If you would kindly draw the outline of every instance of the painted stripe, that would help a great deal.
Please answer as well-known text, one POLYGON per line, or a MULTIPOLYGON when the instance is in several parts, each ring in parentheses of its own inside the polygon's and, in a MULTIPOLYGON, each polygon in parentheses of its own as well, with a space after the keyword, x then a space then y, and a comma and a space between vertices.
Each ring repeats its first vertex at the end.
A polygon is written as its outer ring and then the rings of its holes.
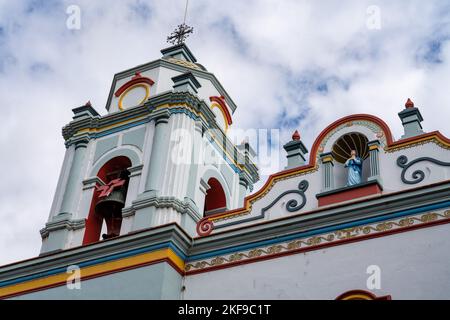
MULTIPOLYGON (((167 248, 114 261, 106 262, 98 265, 81 268, 81 280, 84 278, 91 278, 100 275, 129 268, 135 266, 146 264, 156 261, 161 261, 168 259, 180 270, 184 270, 184 261, 173 252, 170 248, 167 248)), ((58 284, 63 285, 65 284, 69 276, 65 271, 64 273, 50 276, 17 284, 11 286, 0 288, 0 297, 8 296, 26 291, 34 290, 58 284)))
MULTIPOLYGON (((88 132, 90 136, 95 139, 101 138, 118 132, 138 126, 148 123, 152 120, 148 118, 137 117, 135 118, 130 117, 116 124, 108 126, 103 128, 97 129, 84 129, 77 132, 74 137, 88 132)), ((237 165, 232 157, 214 140, 211 141, 211 143, 230 167, 232 168, 235 173, 241 173, 243 170, 237 165)), ((177 109, 182 107, 186 108, 188 106, 177 106, 173 107, 169 107, 168 109, 171 114, 185 114, 194 120, 198 120, 201 118, 191 111, 184 109, 177 109)))
POLYGON ((353 222, 341 224, 333 226, 321 228, 305 232, 296 233, 291 235, 279 237, 273 239, 256 242, 249 244, 231 247, 224 249, 212 251, 202 254, 194 255, 187 258, 186 262, 191 262, 197 260, 205 259, 217 256, 219 256, 235 252, 247 250, 255 248, 279 243, 306 237, 353 227, 382 221, 386 220, 415 214, 448 207, 450 206, 450 201, 446 201, 440 203, 397 212, 379 217, 358 220, 353 222))
MULTIPOLYGON (((174 245, 166 241, 165 243, 138 249, 128 251, 123 253, 111 255, 106 257, 90 260, 76 264, 81 268, 89 267, 108 262, 122 259, 145 253, 149 253, 156 250, 165 249, 171 249, 182 261, 186 260, 186 256, 174 245)), ((53 276, 51 275, 61 274, 66 272, 66 267, 62 267, 31 275, 1 282, 0 283, 0 288, 11 285, 44 277, 53 276)))

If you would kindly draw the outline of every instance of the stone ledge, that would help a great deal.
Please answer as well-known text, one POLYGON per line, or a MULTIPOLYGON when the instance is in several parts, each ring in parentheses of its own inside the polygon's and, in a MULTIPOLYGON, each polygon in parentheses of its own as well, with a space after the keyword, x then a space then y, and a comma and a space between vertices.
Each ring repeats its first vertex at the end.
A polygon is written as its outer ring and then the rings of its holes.
POLYGON ((368 196, 377 194, 381 194, 383 189, 381 183, 377 180, 373 180, 364 182, 357 185, 345 187, 324 192, 316 195, 318 202, 319 207, 338 203, 354 199, 368 196))

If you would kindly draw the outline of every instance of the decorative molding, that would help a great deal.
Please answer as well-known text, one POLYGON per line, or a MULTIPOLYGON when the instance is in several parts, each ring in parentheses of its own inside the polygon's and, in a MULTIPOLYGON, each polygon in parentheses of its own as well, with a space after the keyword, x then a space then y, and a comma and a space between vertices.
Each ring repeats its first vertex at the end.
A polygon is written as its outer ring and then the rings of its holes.
POLYGON ((145 91, 145 95, 143 99, 135 105, 137 106, 143 104, 148 98, 150 94, 150 88, 149 86, 142 83, 138 83, 128 87, 121 95, 119 99, 118 106, 118 107, 120 111, 124 111, 126 109, 134 107, 135 106, 125 107, 124 108, 123 101, 124 99, 128 93, 136 88, 143 88, 145 91))
POLYGON ((188 92, 174 92, 168 91, 150 98, 143 105, 127 109, 122 112, 113 113, 103 117, 97 116, 92 118, 79 120, 71 122, 63 128, 63 136, 66 141, 67 147, 81 139, 88 141, 91 139, 95 139, 133 127, 145 124, 153 120, 157 117, 159 112, 170 112, 170 114, 176 114, 183 113, 197 121, 201 121, 203 126, 208 129, 218 129, 207 131, 216 136, 214 140, 213 145, 221 155, 226 155, 226 160, 231 166, 235 172, 247 171, 255 184, 259 179, 258 171, 255 163, 239 163, 235 156, 238 152, 236 147, 220 129, 215 122, 215 115, 204 101, 188 92), (225 145, 222 143, 226 141, 225 145))
POLYGON ((152 197, 139 199, 132 201, 132 208, 127 208, 125 213, 127 217, 134 215, 136 209, 146 208, 147 207, 166 208, 170 208, 176 211, 181 214, 187 214, 193 218, 196 222, 200 221, 201 217, 197 210, 199 210, 191 204, 191 202, 185 200, 183 201, 175 197, 164 197, 150 196, 152 197))
POLYGON ((41 236, 43 239, 49 236, 49 232, 66 229, 67 230, 74 230, 83 229, 85 226, 85 219, 73 220, 69 218, 68 219, 52 221, 47 223, 46 224, 45 228, 41 229, 40 232, 41 236))
POLYGON ((423 157, 415 159, 408 163, 408 158, 402 154, 397 160, 397 165, 402 168, 401 177, 402 182, 406 184, 412 185, 417 184, 421 182, 425 179, 425 173, 421 170, 416 170, 411 174, 412 180, 408 180, 405 176, 408 169, 417 163, 425 161, 431 162, 440 166, 446 166, 450 167, 450 162, 444 162, 433 158, 427 157, 423 157))
POLYGON ((284 192, 280 195, 270 204, 262 209, 262 214, 264 215, 266 211, 273 207, 280 199, 289 194, 297 194, 301 196, 302 197, 302 201, 299 205, 297 200, 293 199, 289 200, 286 204, 286 210, 290 212, 295 212, 300 210, 301 209, 306 205, 307 201, 305 194, 306 190, 308 189, 309 185, 308 181, 304 180, 300 182, 298 186, 298 190, 291 190, 284 192))
POLYGON ((273 207, 278 201, 284 197, 289 194, 297 194, 301 196, 302 202, 299 204, 297 200, 293 199, 289 200, 286 204, 286 210, 292 213, 300 210, 306 205, 307 201, 305 193, 309 186, 308 181, 302 180, 298 186, 298 190, 291 190, 284 192, 277 197, 272 203, 265 207, 261 210, 261 214, 234 222, 225 223, 218 226, 215 225, 214 222, 207 217, 203 218, 197 225, 197 233, 201 236, 205 236, 210 234, 214 229, 218 229, 228 227, 237 224, 241 224, 247 222, 258 220, 264 218, 267 211, 273 207))
POLYGON ((139 84, 146 84, 151 87, 155 82, 151 79, 147 77, 142 77, 140 73, 136 72, 134 77, 123 85, 116 91, 114 95, 117 97, 119 97, 129 89, 139 84))
MULTIPOLYGON (((210 271, 217 269, 236 266, 245 263, 257 262, 261 260, 279 257, 285 255, 314 250, 325 247, 381 236, 417 228, 434 225, 440 223, 450 223, 450 210, 441 213, 433 212, 418 215, 403 217, 397 219, 341 229, 324 233, 300 238, 287 241, 249 249, 203 259, 188 261, 185 266, 185 270, 187 275, 210 271)), ((210 221, 202 221, 204 230, 212 226, 210 221)))
POLYGON ((346 186, 341 188, 329 190, 316 195, 318 202, 319 207, 356 199, 369 196, 381 194, 383 189, 381 183, 376 179, 374 179, 369 181, 363 182, 359 184, 351 186, 346 186))
POLYGON ((215 75, 205 70, 199 70, 191 68, 169 60, 163 59, 159 59, 140 66, 129 69, 119 73, 115 74, 111 88, 106 105, 106 109, 109 110, 117 81, 124 79, 131 76, 137 72, 143 72, 160 67, 164 67, 178 72, 183 73, 190 71, 198 78, 205 79, 211 81, 214 86, 218 91, 220 95, 224 96, 231 109, 233 112, 238 108, 230 96, 217 79, 215 75))
POLYGON ((222 112, 226 120, 228 125, 230 125, 233 123, 231 114, 230 113, 226 104, 224 97, 211 96, 210 99, 210 100, 213 104, 216 103, 216 104, 222 112))
POLYGON ((376 134, 377 138, 384 147, 384 152, 391 152, 419 144, 433 142, 445 149, 450 150, 450 139, 446 138, 438 131, 432 132, 406 139, 399 140, 394 142, 391 131, 385 122, 376 116, 365 114, 356 114, 339 119, 331 124, 321 132, 313 144, 309 159, 309 163, 303 166, 278 172, 269 176, 266 182, 260 190, 244 199, 244 206, 238 209, 210 216, 207 218, 212 222, 216 223, 223 220, 238 218, 251 213, 252 204, 264 197, 272 188, 276 183, 280 181, 310 174, 318 170, 318 156, 325 150, 321 150, 321 146, 324 139, 325 139, 338 130, 357 124, 361 124, 366 126, 370 125, 371 130, 376 134))

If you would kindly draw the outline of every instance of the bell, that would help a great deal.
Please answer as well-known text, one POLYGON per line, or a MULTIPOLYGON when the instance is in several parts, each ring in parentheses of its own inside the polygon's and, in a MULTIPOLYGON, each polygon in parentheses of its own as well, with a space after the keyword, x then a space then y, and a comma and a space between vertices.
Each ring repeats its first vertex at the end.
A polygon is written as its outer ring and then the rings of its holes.
POLYGON ((103 198, 99 200, 95 207, 95 212, 99 215, 104 218, 107 226, 107 234, 102 235, 103 239, 107 239, 119 236, 122 219, 122 209, 125 204, 125 192, 124 188, 120 188, 112 191, 108 196, 103 198))

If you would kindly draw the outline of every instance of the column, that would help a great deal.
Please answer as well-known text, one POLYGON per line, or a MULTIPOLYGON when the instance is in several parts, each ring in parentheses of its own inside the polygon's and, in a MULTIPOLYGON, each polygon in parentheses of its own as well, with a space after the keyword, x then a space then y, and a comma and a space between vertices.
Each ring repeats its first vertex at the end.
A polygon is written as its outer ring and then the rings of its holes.
POLYGON ((197 181, 198 175, 198 170, 200 162, 201 162, 202 146, 203 125, 201 121, 195 121, 194 128, 194 133, 192 139, 193 146, 192 151, 191 159, 189 176, 186 196, 195 204, 195 195, 197 190, 199 190, 199 181, 197 181))
POLYGON ((74 154, 73 159, 69 173, 67 182, 60 210, 60 214, 71 214, 75 213, 76 207, 76 197, 79 193, 82 187, 82 174, 81 170, 85 161, 85 157, 89 140, 87 137, 83 137, 75 142, 75 150, 74 154))
POLYGON ((369 178, 368 176, 368 181, 377 180, 381 182, 379 160, 379 153, 380 141, 378 140, 373 140, 375 141, 368 142, 369 152, 370 174, 369 178))
POLYGON ((162 113, 155 118, 155 128, 154 132, 152 148, 151 153, 150 160, 148 164, 149 168, 147 172, 145 187, 145 193, 152 192, 156 192, 160 189, 163 175, 164 173, 164 164, 166 160, 167 155, 167 151, 169 143, 169 134, 168 125, 170 114, 166 109, 165 112, 162 113))
POLYGON ((334 189, 334 175, 333 171, 334 163, 334 159, 332 153, 324 153, 319 156, 323 165, 323 184, 322 182, 323 190, 321 191, 325 192, 334 189))

